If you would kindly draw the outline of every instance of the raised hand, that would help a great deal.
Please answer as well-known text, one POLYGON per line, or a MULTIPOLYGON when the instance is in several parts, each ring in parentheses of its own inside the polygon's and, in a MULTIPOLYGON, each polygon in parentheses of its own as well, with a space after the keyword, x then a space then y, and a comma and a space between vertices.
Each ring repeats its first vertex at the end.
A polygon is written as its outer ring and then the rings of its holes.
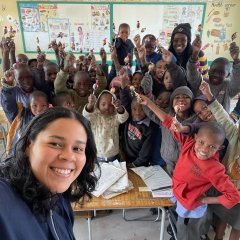
POLYGON ((142 67, 146 62, 146 49, 144 45, 143 45, 137 49, 139 58, 141 62, 142 67))
POLYGON ((15 53, 15 48, 16 50, 15 44, 13 40, 12 39, 9 43, 9 47, 10 53, 15 53))
POLYGON ((202 46, 202 42, 199 34, 197 34, 196 37, 192 43, 192 46, 193 52, 192 54, 195 60, 196 59, 198 58, 199 51, 200 51, 202 46))
POLYGON ((175 131, 173 132, 185 133, 185 129, 183 125, 177 120, 176 120, 174 117, 171 125, 170 130, 175 131))
POLYGON ((60 53, 59 52, 59 47, 56 41, 57 40, 53 40, 53 42, 52 40, 50 44, 51 46, 51 47, 56 54, 60 53))
POLYGON ((134 38, 134 40, 133 38, 136 48, 140 48, 141 46, 141 38, 139 34, 137 34, 134 38))
POLYGON ((96 96, 94 94, 90 94, 88 98, 88 104, 93 107, 96 102, 96 96))
POLYGON ((120 100, 116 98, 113 97, 112 100, 112 104, 115 108, 117 111, 117 112, 122 113, 124 112, 124 108, 123 108, 120 100))
POLYGON ((69 73, 73 67, 75 59, 75 55, 74 57, 73 53, 69 53, 65 58, 65 62, 63 70, 64 72, 68 72, 69 73))
POLYGON ((44 64, 46 60, 46 55, 42 53, 39 53, 37 57, 37 67, 38 69, 42 69, 44 64))
POLYGON ((153 83, 151 75, 147 72, 143 78, 141 82, 141 86, 144 92, 144 94, 148 94, 152 92, 152 89, 153 83))
POLYGON ((236 42, 232 42, 230 45, 229 52, 230 50, 230 54, 233 60, 235 61, 239 61, 239 46, 236 45, 236 42))
POLYGON ((210 87, 208 83, 204 81, 203 80, 199 88, 203 94, 204 95, 207 97, 208 101, 212 101, 213 97, 212 93, 210 89, 210 87))
POLYGON ((11 40, 9 39, 11 38, 6 37, 8 38, 4 38, 3 36, 1 43, 2 52, 5 53, 7 53, 7 55, 10 51, 10 46, 9 45, 11 40))
POLYGON ((163 48, 161 48, 162 55, 162 59, 168 64, 172 62, 172 53, 169 51, 163 48))
POLYGON ((136 98, 137 96, 137 102, 138 102, 143 105, 146 105, 147 106, 150 100, 149 99, 149 98, 141 94, 137 94, 136 98))
POLYGON ((119 77, 121 81, 121 88, 123 89, 127 86, 128 86, 130 81, 128 75, 127 69, 125 68, 121 68, 119 72, 119 77))
POLYGON ((105 50, 106 49, 102 48, 100 50, 100 55, 102 62, 102 63, 106 63, 107 59, 107 55, 105 50))
POLYGON ((117 58, 116 47, 113 45, 109 44, 110 51, 111 55, 112 60, 113 59, 117 58))
POLYGON ((4 83, 6 83, 8 85, 13 86, 15 82, 15 80, 14 71, 12 67, 11 69, 7 70, 4 74, 3 84, 4 83))

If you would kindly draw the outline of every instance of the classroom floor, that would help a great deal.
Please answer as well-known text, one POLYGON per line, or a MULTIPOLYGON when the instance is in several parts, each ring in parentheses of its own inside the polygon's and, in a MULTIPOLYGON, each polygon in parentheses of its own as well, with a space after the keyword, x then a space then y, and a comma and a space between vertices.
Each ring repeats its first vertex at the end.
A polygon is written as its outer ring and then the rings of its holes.
MULTIPOLYGON (((96 217, 92 219, 91 223, 92 233, 92 240, 158 240, 160 236, 159 227, 160 229, 160 221, 156 222, 150 221, 125 221, 122 216, 122 210, 115 210, 111 213, 105 214, 98 212, 96 217)), ((88 240, 88 227, 87 220, 78 216, 75 216, 75 222, 74 229, 75 235, 77 240, 88 240)), ((157 216, 155 215, 153 216, 149 210, 150 209, 130 209, 132 210, 127 210, 126 215, 128 219, 140 217, 144 217, 152 219, 157 216)), ((168 224, 167 218, 165 224, 165 229, 164 240, 169 240, 171 236, 167 233, 166 228, 168 224)), ((208 234, 209 238, 212 240, 214 239, 214 233, 212 229, 208 234)), ((230 229, 228 226, 224 240, 228 240, 230 229)), ((198 239, 192 238, 196 240, 198 239)))

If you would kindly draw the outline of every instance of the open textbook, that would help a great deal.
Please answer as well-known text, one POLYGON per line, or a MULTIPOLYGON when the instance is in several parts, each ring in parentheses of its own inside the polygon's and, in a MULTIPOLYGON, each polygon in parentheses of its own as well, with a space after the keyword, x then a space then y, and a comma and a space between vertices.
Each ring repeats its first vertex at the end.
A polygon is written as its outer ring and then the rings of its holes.
POLYGON ((172 181, 169 175, 163 170, 161 166, 156 165, 154 166, 144 167, 140 167, 132 168, 131 170, 135 172, 136 174, 140 176, 152 193, 153 197, 169 197, 173 196, 172 189, 171 190, 172 182, 172 181))
MULTIPOLYGON (((117 160, 114 161, 109 163, 100 163, 101 173, 101 175, 96 187, 95 192, 94 190, 93 195, 97 197, 101 196, 107 199, 111 198, 118 195, 131 189, 132 185, 128 178, 127 170, 126 166, 126 162, 120 162, 117 160)), ((96 169, 95 174, 99 177, 100 173, 99 169, 96 169)))

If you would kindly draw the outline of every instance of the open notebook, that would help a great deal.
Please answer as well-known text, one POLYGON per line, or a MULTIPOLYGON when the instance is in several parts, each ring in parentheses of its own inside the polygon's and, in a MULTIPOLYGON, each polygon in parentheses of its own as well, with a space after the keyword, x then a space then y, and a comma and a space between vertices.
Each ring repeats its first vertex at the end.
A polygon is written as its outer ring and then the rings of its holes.
POLYGON ((143 167, 138 167, 130 169, 133 170, 136 174, 140 176, 152 193, 153 197, 169 197, 173 196, 171 187, 172 185, 172 181, 170 177, 160 166, 156 165, 155 166, 143 167))

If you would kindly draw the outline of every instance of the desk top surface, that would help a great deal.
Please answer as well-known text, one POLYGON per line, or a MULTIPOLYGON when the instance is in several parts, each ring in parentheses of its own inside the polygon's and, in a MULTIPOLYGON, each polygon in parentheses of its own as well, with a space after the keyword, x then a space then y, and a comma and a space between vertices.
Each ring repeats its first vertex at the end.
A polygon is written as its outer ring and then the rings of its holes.
POLYGON ((93 196, 91 200, 84 201, 83 205, 81 205, 77 203, 73 203, 72 206, 74 211, 79 211, 99 209, 111 209, 134 208, 141 208, 162 207, 173 206, 173 205, 169 199, 170 198, 153 198, 151 192, 141 192, 139 191, 139 187, 146 187, 146 186, 142 179, 136 174, 133 171, 129 170, 128 173, 128 178, 132 181, 134 188, 126 193, 124 193, 110 199, 105 199, 101 197, 97 197, 99 198, 93 196))

